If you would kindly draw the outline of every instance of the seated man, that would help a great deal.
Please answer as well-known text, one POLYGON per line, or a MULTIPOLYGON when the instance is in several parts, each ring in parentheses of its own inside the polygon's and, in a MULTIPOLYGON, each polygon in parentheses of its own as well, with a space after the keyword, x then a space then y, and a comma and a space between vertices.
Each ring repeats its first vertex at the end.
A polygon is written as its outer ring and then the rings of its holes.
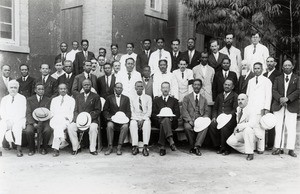
POLYGON ((136 95, 135 93, 130 100, 131 110, 131 116, 132 114, 130 125, 130 131, 132 142, 133 149, 132 150, 132 154, 135 155, 139 152, 138 147, 138 130, 142 130, 143 132, 143 141, 144 147, 142 152, 144 156, 148 156, 149 154, 148 149, 147 147, 149 142, 151 131, 151 123, 150 118, 152 110, 152 99, 149 95, 143 94, 144 87, 142 81, 137 81, 135 84, 136 95))
POLYGON ((158 143, 160 144, 160 156, 162 156, 166 155, 166 148, 165 150, 166 138, 169 143, 172 151, 176 151, 176 147, 173 140, 173 136, 172 129, 176 129, 178 126, 178 119, 180 115, 179 105, 178 100, 173 97, 170 96, 170 86, 169 82, 164 82, 161 84, 161 88, 162 96, 155 98, 153 102, 152 113, 151 119, 154 127, 161 129, 160 130, 159 135, 159 139, 158 143), (176 117, 160 117, 156 116, 160 113, 160 110, 165 107, 166 107, 170 108, 175 116, 176 117))
POLYGON ((42 83, 37 83, 35 86, 35 93, 37 94, 32 96, 27 99, 26 121, 26 130, 25 128, 24 132, 26 135, 29 147, 29 151, 28 155, 31 156, 35 154, 35 138, 34 140, 36 130, 40 130, 43 141, 42 149, 41 154, 43 155, 47 154, 47 148, 50 138, 52 134, 52 130, 49 124, 49 120, 45 121, 39 121, 35 120, 32 114, 34 110, 41 107, 46 107, 44 108, 50 109, 50 105, 51 99, 48 97, 44 96, 44 87, 42 83))
MULTIPOLYGON (((91 80, 87 79, 83 81, 82 86, 83 84, 84 93, 79 94, 76 99, 76 102, 74 115, 74 119, 75 121, 79 113, 83 112, 87 112, 91 115, 92 121, 91 126, 90 124, 89 130, 90 154, 94 155, 98 155, 98 151, 97 153, 96 148, 98 129, 98 118, 100 114, 101 110, 101 104, 100 97, 96 94, 91 92, 91 80)), ((68 133, 73 147, 72 155, 75 155, 78 148, 78 137, 77 133, 78 129, 76 123, 75 124, 74 122, 69 125, 68 129, 68 133)))
POLYGON ((121 149, 128 132, 128 123, 123 124, 119 124, 112 121, 112 116, 116 114, 116 112, 120 111, 124 113, 129 118, 131 118, 130 101, 128 97, 124 95, 121 94, 123 90, 123 86, 122 83, 117 82, 115 85, 115 94, 108 96, 105 103, 103 110, 103 113, 104 117, 107 121, 107 129, 106 127, 107 132, 108 148, 106 152, 105 151, 105 155, 108 155, 113 152, 113 146, 114 132, 116 129, 121 131, 120 132, 117 149, 117 155, 122 155, 122 153, 121 149))
POLYGON ((53 140, 52 147, 54 151, 53 156, 55 157, 59 156, 59 151, 60 145, 64 140, 65 142, 65 131, 73 120, 73 116, 75 107, 75 100, 67 94, 67 85, 63 83, 61 84, 60 84, 58 88, 59 96, 56 97, 52 99, 50 107, 50 110, 53 116, 51 120, 50 121, 50 126, 52 127, 53 131, 53 140))
POLYGON ((25 127, 26 117, 25 118, 26 112, 26 98, 22 95, 18 93, 19 85, 19 83, 15 80, 10 80, 7 85, 9 94, 5 96, 1 99, 0 110, 0 115, 1 119, 0 124, 0 156, 2 156, 2 142, 6 133, 13 133, 11 134, 14 140, 14 142, 17 147, 17 156, 22 158, 23 154, 21 149, 22 135, 22 131, 25 127))
POLYGON ((182 115, 184 123, 184 129, 190 145, 191 146, 190 153, 194 153, 199 156, 201 156, 200 147, 201 147, 206 135, 207 131, 207 129, 204 130, 199 132, 198 133, 193 130, 194 126, 194 121, 199 117, 209 117, 209 109, 207 104, 207 100, 200 94, 200 91, 202 87, 202 81, 199 79, 195 79, 192 86, 194 91, 186 96, 184 98, 182 104, 182 115))
POLYGON ((239 152, 247 154, 247 160, 253 160, 254 156, 255 142, 258 138, 262 138, 262 135, 260 133, 259 121, 258 117, 254 114, 250 112, 250 108, 246 105, 248 105, 248 98, 246 94, 240 94, 238 97, 237 118, 237 125, 234 130, 234 132, 227 140, 227 144, 232 147, 239 152))

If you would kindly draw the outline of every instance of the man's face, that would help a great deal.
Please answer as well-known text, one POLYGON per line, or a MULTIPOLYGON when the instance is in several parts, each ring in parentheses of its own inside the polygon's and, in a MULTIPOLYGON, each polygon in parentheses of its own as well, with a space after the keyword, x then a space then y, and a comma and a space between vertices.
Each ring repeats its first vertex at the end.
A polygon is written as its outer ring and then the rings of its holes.
POLYGON ((90 73, 92 69, 92 65, 91 62, 85 62, 84 69, 86 73, 90 73))
POLYGON ((120 62, 117 61, 113 63, 113 66, 114 72, 119 72, 120 70, 120 62))
POLYGON ((73 42, 72 45, 73 50, 77 50, 79 46, 78 42, 73 42))
POLYGON ((232 45, 233 41, 233 35, 232 34, 228 34, 227 36, 226 34, 225 40, 226 46, 230 46, 229 47, 232 45))
POLYGON ((64 96, 67 94, 67 88, 66 84, 60 84, 58 88, 59 95, 64 96))
POLYGON ((263 70, 261 65, 256 64, 255 66, 254 64, 254 70, 253 68, 255 76, 260 76, 261 75, 263 70))
POLYGON ((194 50, 195 46, 195 41, 191 39, 189 39, 187 45, 188 50, 194 50))
POLYGON ((10 67, 6 65, 2 67, 2 75, 7 78, 8 77, 10 76, 10 67))
POLYGON ((125 65, 128 72, 132 72, 135 66, 135 62, 133 60, 129 59, 129 61, 128 59, 125 65))
POLYGON ((160 39, 157 41, 157 45, 158 49, 163 49, 164 45, 164 41, 160 39))
POLYGON ((99 65, 103 66, 106 62, 105 61, 105 57, 101 56, 98 58, 99 65))
POLYGON ((224 91, 227 93, 232 91, 234 87, 233 84, 234 83, 230 80, 226 80, 223 85, 224 91))
POLYGON ((11 96, 15 96, 18 92, 18 90, 19 88, 17 84, 10 84, 8 88, 8 91, 11 96))
POLYGON ((144 88, 143 83, 138 82, 140 83, 135 84, 135 89, 138 95, 141 95, 143 92, 144 88))
POLYGON ((50 71, 49 66, 47 64, 43 64, 42 66, 41 64, 40 72, 41 72, 43 76, 45 76, 49 75, 50 71))
POLYGON ((109 76, 110 74, 111 76, 112 71, 112 67, 108 64, 107 63, 104 67, 104 71, 105 75, 109 76))
POLYGON ((92 67, 92 71, 95 71, 97 67, 98 63, 95 59, 92 59, 91 61, 92 67))
POLYGON ((173 52, 178 52, 179 48, 179 42, 177 41, 172 41, 172 43, 171 47, 173 52))
POLYGON ((37 85, 35 89, 36 94, 40 96, 43 96, 44 94, 44 86, 42 85, 37 85))
POLYGON ((245 108, 247 106, 248 100, 247 96, 244 94, 240 94, 238 97, 238 106, 241 108, 245 108))
POLYGON ((242 70, 248 70, 248 64, 246 62, 242 62, 241 65, 242 70))
POLYGON ((218 45, 217 41, 215 41, 210 44, 210 48, 213 53, 217 53, 219 49, 219 45, 218 45))
POLYGON ((64 69, 64 71, 68 74, 70 74, 73 70, 73 66, 71 62, 65 62, 64 69))
POLYGON ((181 72, 184 72, 187 67, 187 65, 186 61, 182 60, 181 60, 178 65, 179 68, 181 72))
POLYGON ((87 51, 87 50, 89 46, 90 45, 86 42, 83 42, 82 45, 81 45, 83 50, 86 51, 87 51))
POLYGON ((91 90, 91 81, 87 80, 84 80, 82 84, 83 89, 86 94, 90 92, 91 90))
POLYGON ((150 41, 144 41, 143 46, 145 50, 150 50, 151 46, 151 45, 150 41))
POLYGON ((228 71, 230 67, 230 63, 229 60, 225 59, 224 59, 222 63, 222 69, 226 71, 228 71))
POLYGON ((131 44, 127 44, 127 47, 126 48, 127 52, 129 55, 133 53, 133 46, 131 44))
POLYGON ((106 51, 102 49, 100 49, 99 52, 99 56, 101 56, 105 57, 106 55, 106 51))
POLYGON ((167 66, 168 66, 166 62, 164 61, 160 61, 159 64, 159 68, 162 73, 166 73, 167 71, 167 66))
POLYGON ((144 67, 142 73, 143 77, 148 78, 150 78, 151 72, 150 68, 149 67, 145 67, 145 69, 144 67))
POLYGON ((119 95, 122 93, 123 89, 123 88, 122 84, 118 83, 120 84, 116 84, 114 89, 116 94, 119 95))
POLYGON ((254 34, 256 35, 252 35, 251 40, 252 44, 257 45, 259 43, 260 39, 260 38, 259 34, 254 34))
POLYGON ((118 48, 116 46, 112 46, 111 49, 111 51, 113 55, 117 55, 118 53, 118 48))
POLYGON ((170 85, 165 83, 161 85, 161 89, 163 96, 168 96, 170 91, 170 85))
POLYGON ((208 60, 208 53, 201 53, 201 64, 205 66, 206 64, 207 66, 208 60))
POLYGON ((64 69, 63 68, 62 62, 59 62, 55 64, 55 69, 59 72, 60 72, 64 69))
POLYGON ((294 66, 291 61, 288 60, 283 63, 283 67, 282 68, 284 73, 287 74, 293 73, 292 72, 294 68, 294 66))
POLYGON ((61 52, 64 52, 62 53, 67 52, 67 48, 68 48, 66 43, 62 43, 60 46, 61 52))
POLYGON ((274 59, 275 58, 269 57, 266 61, 269 72, 270 71, 274 69, 277 63, 276 62, 274 59))
POLYGON ((27 66, 21 66, 20 68, 21 74, 24 78, 25 77, 27 76, 29 71, 28 70, 27 66))
POLYGON ((202 86, 200 81, 194 81, 192 86, 195 93, 198 94, 200 91, 202 86))

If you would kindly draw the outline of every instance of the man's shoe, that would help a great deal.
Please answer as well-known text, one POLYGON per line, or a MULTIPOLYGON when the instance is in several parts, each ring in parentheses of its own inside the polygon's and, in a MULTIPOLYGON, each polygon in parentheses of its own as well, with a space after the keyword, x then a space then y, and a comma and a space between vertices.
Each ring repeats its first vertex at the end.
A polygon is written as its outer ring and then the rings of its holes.
POLYGON ((269 151, 273 149, 274 148, 269 146, 265 148, 265 150, 269 151))
POLYGON ((42 155, 46 155, 48 153, 46 149, 42 149, 41 153, 42 155))
POLYGON ((175 144, 171 144, 173 145, 170 145, 170 149, 173 151, 176 151, 177 150, 175 144))
POLYGON ((149 154, 147 146, 144 146, 143 150, 142 151, 143 156, 149 156, 149 154))
POLYGON ((263 151, 257 151, 257 154, 263 154, 265 152, 263 151))
POLYGON ((94 155, 98 155, 98 152, 96 151, 92 151, 94 152, 90 152, 90 154, 94 155))
POLYGON ((106 151, 105 154, 106 155, 110 155, 113 151, 113 147, 111 146, 109 146, 106 151))
POLYGON ((159 151, 160 156, 162 156, 166 155, 166 150, 164 149, 160 149, 160 153, 159 151))
POLYGON ((117 155, 122 155, 121 146, 122 145, 118 145, 117 150, 117 155))
POLYGON ((29 151, 28 156, 31 156, 35 154, 35 151, 29 151))
POLYGON ((223 149, 219 149, 217 152, 217 154, 221 154, 225 152, 224 151, 223 149))
POLYGON ((189 151, 189 153, 193 154, 193 152, 194 154, 196 150, 195 149, 195 148, 191 148, 189 151))
POLYGON ((296 152, 295 154, 294 150, 289 150, 288 155, 292 156, 293 157, 297 157, 296 152))
POLYGON ((55 157, 59 156, 59 150, 53 149, 54 153, 53 152, 53 157, 55 157))
POLYGON ((132 150, 132 154, 135 155, 136 155, 140 152, 139 151, 137 146, 133 146, 132 150))
POLYGON ((280 149, 278 148, 272 152, 272 155, 276 155, 283 154, 284 153, 283 149, 280 149))
POLYGON ((222 155, 225 156, 230 154, 230 151, 227 150, 223 152, 222 155))
POLYGON ((17 153, 17 157, 22 157, 23 155, 22 150, 18 150, 17 153))
POLYGON ((198 147, 193 150, 195 150, 195 154, 198 156, 201 156, 202 154, 199 147, 198 147))
POLYGON ((254 159, 254 154, 248 154, 246 160, 248 160, 249 161, 254 159))
POLYGON ((78 154, 80 151, 81 153, 81 149, 80 147, 77 151, 77 154, 76 151, 72 151, 71 154, 74 155, 78 154))

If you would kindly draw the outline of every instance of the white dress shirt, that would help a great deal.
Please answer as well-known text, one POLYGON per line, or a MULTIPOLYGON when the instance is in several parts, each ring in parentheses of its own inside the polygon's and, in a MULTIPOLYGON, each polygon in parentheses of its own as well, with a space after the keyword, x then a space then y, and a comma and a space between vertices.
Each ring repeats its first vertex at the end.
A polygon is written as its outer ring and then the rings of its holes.
POLYGON ((140 73, 134 70, 131 73, 130 77, 132 77, 129 79, 128 71, 123 71, 119 72, 117 77, 116 78, 116 83, 119 82, 123 84, 123 90, 122 94, 128 96, 129 98, 136 92, 135 89, 135 83, 138 81, 142 81, 142 78, 140 73))
MULTIPOLYGON (((137 54, 133 52, 133 53, 129 55, 129 54, 122 55, 120 59, 120 71, 126 71, 126 65, 125 67, 126 59, 131 58, 133 58, 135 61, 136 63, 137 55, 137 54)), ((134 70, 136 70, 135 68, 134 66, 134 70)))
POLYGON ((273 72, 275 69, 274 67, 271 71, 268 71, 267 76, 267 77, 271 77, 270 76, 273 72))
POLYGON ((158 97, 162 95, 161 88, 161 84, 164 82, 169 82, 170 84, 170 94, 174 96, 177 100, 179 98, 178 93, 178 84, 172 73, 168 72, 164 74, 163 74, 159 71, 153 75, 153 97, 158 96, 158 97))
POLYGON ((143 94, 140 96, 136 94, 132 96, 134 97, 130 99, 130 104, 132 116, 131 117, 132 120, 149 120, 151 116, 152 110, 152 99, 149 95, 143 94), (142 111, 140 110, 139 103, 139 98, 141 98, 142 106, 142 111))
POLYGON ((215 53, 213 53, 214 56, 216 61, 218 61, 219 56, 219 52, 215 53))
POLYGON ((287 96, 287 92, 290 80, 291 80, 292 73, 291 73, 288 75, 284 73, 284 83, 285 97, 287 96), (288 77, 288 82, 286 82, 286 77, 288 77))
POLYGON ((44 78, 45 79, 45 83, 46 83, 49 76, 49 74, 45 76, 43 74, 42 77, 42 82, 44 78))
POLYGON ((53 116, 59 116, 64 118, 67 117, 69 122, 72 122, 73 118, 74 111, 75 107, 75 100, 71 97, 68 95, 62 96, 60 95, 52 99, 50 107, 50 110, 53 116))
POLYGON ((171 54, 167 51, 163 49, 161 49, 161 58, 159 58, 160 53, 159 49, 155 51, 150 55, 150 56, 148 64, 149 65, 151 69, 151 73, 154 74, 157 72, 160 72, 159 68, 158 63, 160 59, 166 59, 167 61, 167 72, 170 72, 172 65, 172 63, 171 54))
POLYGON ((14 122, 18 122, 22 120, 24 120, 24 124, 25 126, 26 107, 26 98, 22 95, 18 93, 13 97, 11 95, 7 95, 2 98, 0 108, 0 116, 2 120, 10 120, 14 122))
POLYGON ((235 74, 236 72, 238 79, 240 75, 241 61, 242 61, 241 52, 240 50, 233 46, 230 47, 229 51, 228 53, 228 49, 225 45, 219 52, 223 54, 225 54, 230 57, 231 62, 230 69, 228 70, 235 72, 235 74))
POLYGON ((66 58, 66 60, 72 60, 70 61, 74 62, 76 54, 77 53, 81 51, 77 49, 78 50, 74 50, 72 49, 71 51, 67 53, 66 58))
POLYGON ((253 53, 254 49, 254 45, 252 44, 245 47, 244 52, 244 59, 251 65, 251 69, 253 72, 253 65, 255 62, 259 62, 263 64, 263 71, 265 72, 267 68, 266 61, 269 56, 269 51, 267 47, 259 43, 258 43, 255 48, 255 53, 253 53))
POLYGON ((119 95, 115 94, 116 102, 118 107, 120 107, 120 101, 121 95, 117 96, 119 95))

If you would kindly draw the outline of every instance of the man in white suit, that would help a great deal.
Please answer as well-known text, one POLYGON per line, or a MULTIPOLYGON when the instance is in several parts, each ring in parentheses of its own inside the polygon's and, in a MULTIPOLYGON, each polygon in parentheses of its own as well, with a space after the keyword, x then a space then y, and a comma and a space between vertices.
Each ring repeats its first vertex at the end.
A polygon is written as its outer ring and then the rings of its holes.
MULTIPOLYGON (((251 79, 249 80, 247 88, 248 101, 248 105, 251 112, 252 113, 256 116, 258 120, 264 115, 270 112, 271 101, 272 97, 272 83, 267 77, 263 76, 262 71, 263 73, 263 64, 259 62, 258 62, 253 65, 253 67, 255 76, 251 79)), ((265 147, 265 131, 260 126, 260 130, 259 130, 261 134, 257 136, 259 139, 257 143, 257 153, 261 155, 264 151, 265 147)))

